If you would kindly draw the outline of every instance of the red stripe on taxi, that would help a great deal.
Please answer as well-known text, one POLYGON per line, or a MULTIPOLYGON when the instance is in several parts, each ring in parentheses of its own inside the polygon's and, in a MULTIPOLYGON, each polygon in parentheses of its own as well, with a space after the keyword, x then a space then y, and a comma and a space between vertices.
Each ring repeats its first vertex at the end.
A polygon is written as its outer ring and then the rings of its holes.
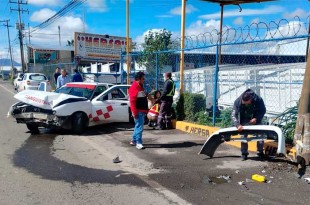
POLYGON ((66 86, 67 87, 84 88, 94 90, 95 89, 95 85, 83 84, 77 84, 67 83, 66 86))

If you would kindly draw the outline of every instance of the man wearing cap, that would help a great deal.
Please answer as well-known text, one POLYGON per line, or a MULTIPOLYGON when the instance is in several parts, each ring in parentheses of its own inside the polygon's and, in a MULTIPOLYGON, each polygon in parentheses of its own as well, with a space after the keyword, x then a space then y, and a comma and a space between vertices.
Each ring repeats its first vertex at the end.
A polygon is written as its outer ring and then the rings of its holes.
POLYGON ((164 86, 163 92, 161 97, 160 98, 161 103, 160 108, 157 124, 158 124, 158 129, 171 129, 172 127, 171 121, 172 113, 172 109, 173 97, 175 93, 175 84, 173 80, 171 78, 171 73, 169 72, 164 74, 165 81, 164 86))
MULTIPOLYGON (((232 121, 239 131, 243 131, 243 125, 258 125, 262 124, 262 120, 266 112, 266 108, 263 99, 259 96, 252 90, 251 89, 247 89, 246 91, 241 94, 241 96, 236 99, 233 106, 232 116, 231 114, 232 121)), ((242 160, 247 160, 248 152, 248 143, 246 142, 241 142, 241 148, 242 160)), ((262 158, 264 157, 264 153, 263 150, 264 146, 264 142, 262 141, 257 141, 257 151, 258 151, 257 155, 262 158)))

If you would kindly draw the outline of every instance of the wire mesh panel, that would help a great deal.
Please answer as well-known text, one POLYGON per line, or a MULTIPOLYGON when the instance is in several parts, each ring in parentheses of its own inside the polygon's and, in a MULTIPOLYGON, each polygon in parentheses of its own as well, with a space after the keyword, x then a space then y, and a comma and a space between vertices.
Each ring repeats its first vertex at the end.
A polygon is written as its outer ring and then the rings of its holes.
MULTIPOLYGON (((198 120, 203 116, 210 116, 213 107, 221 109, 231 109, 234 102, 246 89, 250 88, 263 98, 267 109, 267 116, 272 118, 282 113, 289 108, 295 106, 300 97, 306 63, 307 44, 310 37, 307 31, 309 26, 308 24, 310 16, 304 21, 299 19, 299 17, 295 17, 293 22, 285 19, 268 23, 262 22, 254 22, 241 28, 236 28, 224 27, 222 35, 222 45, 219 44, 219 31, 215 29, 202 34, 185 37, 184 60, 184 76, 180 77, 180 38, 173 40, 171 50, 155 50, 147 55, 143 50, 134 54, 137 56, 135 61, 149 66, 143 68, 147 73, 147 86, 153 89, 158 86, 161 90, 163 83, 163 73, 168 72, 173 72, 172 77, 176 85, 175 103, 180 97, 180 85, 183 84, 183 92, 197 96, 199 103, 195 102, 193 107, 191 106, 193 117, 189 119, 199 123, 206 124, 205 121, 198 120), (179 81, 183 78, 183 82, 179 81)), ((223 112, 226 117, 230 118, 229 112, 224 112, 223 112)), ((212 117, 224 117, 216 114, 212 117)))

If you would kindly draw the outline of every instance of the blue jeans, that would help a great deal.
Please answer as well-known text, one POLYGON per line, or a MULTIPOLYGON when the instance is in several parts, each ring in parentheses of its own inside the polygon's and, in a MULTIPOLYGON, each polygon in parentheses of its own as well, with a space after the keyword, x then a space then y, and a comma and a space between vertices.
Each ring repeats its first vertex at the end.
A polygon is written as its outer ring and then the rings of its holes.
POLYGON ((144 124, 145 114, 146 113, 138 112, 138 118, 134 118, 135 124, 134 131, 132 137, 132 141, 137 143, 138 144, 142 144, 142 133, 144 128, 144 124))

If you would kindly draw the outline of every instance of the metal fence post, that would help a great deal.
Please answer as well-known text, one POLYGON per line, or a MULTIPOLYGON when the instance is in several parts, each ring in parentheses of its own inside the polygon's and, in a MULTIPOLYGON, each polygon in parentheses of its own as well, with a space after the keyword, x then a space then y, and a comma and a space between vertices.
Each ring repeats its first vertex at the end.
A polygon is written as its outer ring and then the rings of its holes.
POLYGON ((216 119, 216 115, 217 99, 217 92, 218 80, 219 64, 218 60, 219 54, 219 46, 217 43, 216 48, 216 55, 215 66, 214 81, 214 85, 213 102, 213 110, 212 123, 214 127, 215 125, 216 119))
POLYGON ((277 75, 278 79, 278 99, 279 105, 278 103, 278 108, 282 109, 281 98, 281 85, 280 72, 278 72, 278 77, 277 75))
POLYGON ((158 65, 158 52, 156 52, 155 56, 156 54, 156 90, 158 90, 158 74, 159 70, 158 65))
POLYGON ((120 59, 120 66, 121 72, 120 70, 121 78, 121 83, 122 85, 124 81, 123 78, 124 71, 123 70, 123 55, 121 50, 120 59))

